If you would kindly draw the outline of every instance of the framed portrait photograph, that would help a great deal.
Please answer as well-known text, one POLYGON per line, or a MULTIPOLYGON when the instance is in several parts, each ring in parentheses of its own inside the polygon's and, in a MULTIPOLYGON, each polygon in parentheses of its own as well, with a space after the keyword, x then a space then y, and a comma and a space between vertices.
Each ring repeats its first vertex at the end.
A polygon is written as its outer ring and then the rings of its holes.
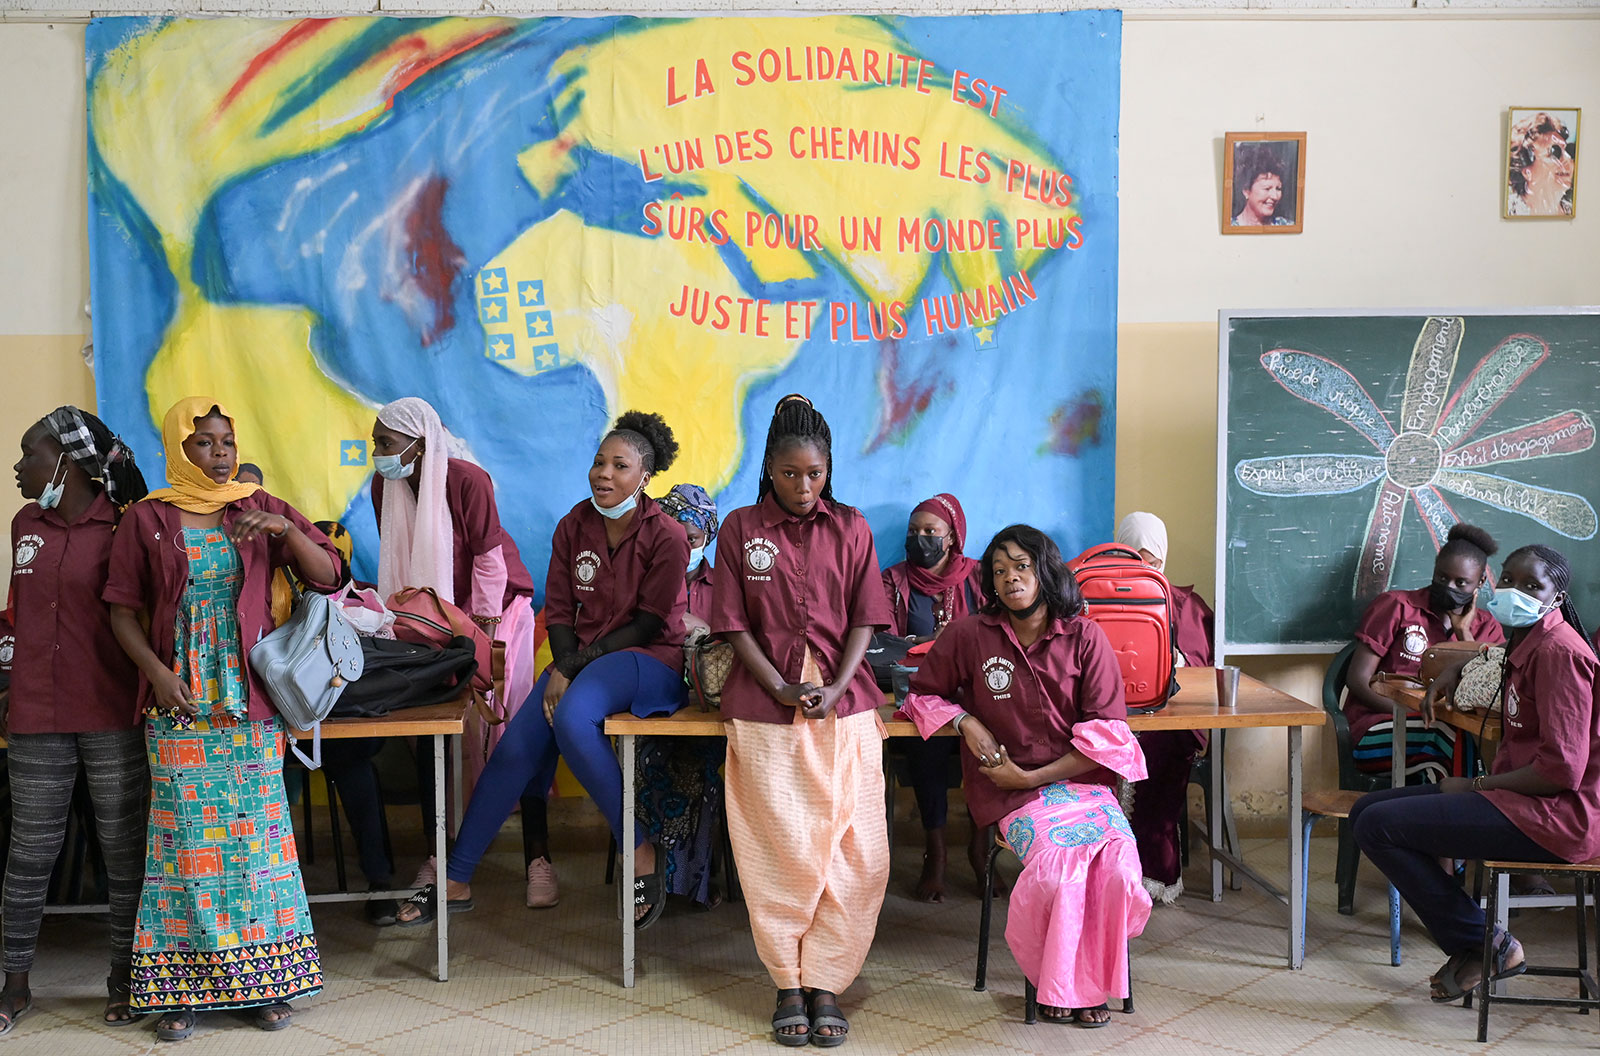
POLYGON ((1224 202, 1227 210, 1221 227, 1223 234, 1294 234, 1303 231, 1306 132, 1226 133, 1224 159, 1224 202))
POLYGON ((1575 185, 1580 108, 1510 107, 1503 179, 1503 216, 1507 219, 1541 218, 1572 219, 1576 211, 1575 185))

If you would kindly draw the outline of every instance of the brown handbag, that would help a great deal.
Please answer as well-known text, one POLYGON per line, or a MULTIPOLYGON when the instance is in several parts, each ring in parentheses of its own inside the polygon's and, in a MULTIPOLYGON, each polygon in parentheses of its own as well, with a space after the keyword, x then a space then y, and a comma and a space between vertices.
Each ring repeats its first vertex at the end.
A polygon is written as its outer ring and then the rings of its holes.
POLYGON ((685 680, 692 700, 698 703, 702 712, 720 708, 720 696, 736 658, 731 644, 702 630, 697 630, 689 634, 684 643, 685 661, 685 680))

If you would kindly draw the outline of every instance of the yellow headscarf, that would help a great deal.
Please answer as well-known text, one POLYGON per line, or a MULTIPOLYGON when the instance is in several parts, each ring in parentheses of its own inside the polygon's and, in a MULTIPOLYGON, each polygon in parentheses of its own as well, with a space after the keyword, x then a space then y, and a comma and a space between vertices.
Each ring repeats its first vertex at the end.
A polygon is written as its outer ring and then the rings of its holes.
POLYGON ((166 462, 166 474, 171 486, 149 492, 145 501, 162 500, 190 513, 209 514, 255 493, 260 485, 235 481, 219 485, 192 463, 183 449, 183 444, 195 431, 194 421, 209 415, 213 407, 233 425, 234 420, 216 399, 193 396, 178 401, 165 415, 162 431, 166 462))

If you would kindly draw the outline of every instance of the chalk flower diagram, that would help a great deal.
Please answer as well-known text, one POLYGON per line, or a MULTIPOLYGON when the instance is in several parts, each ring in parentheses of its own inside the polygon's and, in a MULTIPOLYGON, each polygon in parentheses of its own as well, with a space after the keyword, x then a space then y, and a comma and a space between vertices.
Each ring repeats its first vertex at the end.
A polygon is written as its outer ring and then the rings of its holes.
POLYGON ((1356 596, 1366 599, 1389 588, 1409 498, 1437 547, 1458 519, 1442 491, 1531 519, 1570 539, 1586 540, 1597 534, 1596 509, 1582 496, 1515 480, 1487 470, 1586 451, 1595 444, 1595 427, 1588 414, 1572 409, 1476 439, 1471 438, 1506 398, 1549 356, 1549 347, 1540 338, 1522 333, 1508 336, 1480 360, 1457 391, 1449 393, 1466 324, 1462 317, 1427 318, 1411 354, 1397 430, 1364 388, 1343 366, 1316 354, 1281 348, 1262 354, 1260 364, 1289 393, 1334 415, 1368 440, 1379 454, 1326 453, 1246 459, 1235 464, 1234 475, 1242 487, 1262 496, 1320 496, 1353 493, 1379 482, 1354 583, 1356 596))

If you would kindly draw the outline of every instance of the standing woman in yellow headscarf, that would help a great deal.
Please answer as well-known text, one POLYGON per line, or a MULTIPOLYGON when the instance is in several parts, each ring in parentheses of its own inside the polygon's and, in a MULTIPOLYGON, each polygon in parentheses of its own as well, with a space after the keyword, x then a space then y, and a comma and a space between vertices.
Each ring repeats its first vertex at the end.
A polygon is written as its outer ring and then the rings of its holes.
POLYGON ((237 444, 233 420, 213 398, 189 397, 170 409, 162 427, 169 487, 155 491, 125 513, 114 541, 105 599, 117 640, 140 671, 140 696, 152 782, 145 881, 134 940, 130 1007, 133 1013, 165 1012, 155 1029, 160 1040, 179 1040, 192 1034, 199 1010, 254 1008, 257 1027, 274 1031, 290 1025, 289 1001, 321 990, 322 976, 282 782, 284 727, 248 659, 248 650, 272 629, 270 583, 274 568, 289 566, 312 589, 332 590, 341 578, 341 563, 326 537, 290 506, 253 484, 236 482, 237 444))

